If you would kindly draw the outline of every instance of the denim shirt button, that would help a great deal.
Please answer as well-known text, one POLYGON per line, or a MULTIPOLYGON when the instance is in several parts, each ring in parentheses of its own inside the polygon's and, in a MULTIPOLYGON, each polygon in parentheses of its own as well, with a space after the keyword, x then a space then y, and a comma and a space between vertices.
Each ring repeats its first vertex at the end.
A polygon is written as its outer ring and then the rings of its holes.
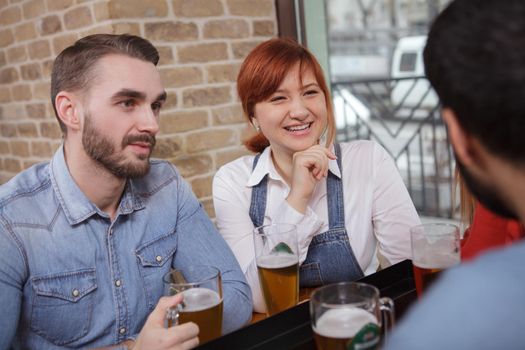
POLYGON ((72 295, 75 297, 78 297, 80 293, 79 290, 75 289, 72 291, 72 295))
POLYGON ((115 281, 115 285, 116 287, 120 287, 121 285, 122 284, 120 279, 119 279, 115 281))
POLYGON ((163 260, 162 256, 158 255, 157 255, 155 259, 156 259, 157 262, 161 262, 163 260))
POLYGON ((119 329, 119 333, 121 334, 125 334, 126 333, 126 329, 127 328, 123 327, 119 329))

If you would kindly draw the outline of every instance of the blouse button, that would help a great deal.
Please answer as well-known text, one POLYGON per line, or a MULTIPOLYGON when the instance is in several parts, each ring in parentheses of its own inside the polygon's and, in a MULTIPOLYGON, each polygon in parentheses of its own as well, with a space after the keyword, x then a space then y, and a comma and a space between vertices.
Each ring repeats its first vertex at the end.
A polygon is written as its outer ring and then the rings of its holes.
POLYGON ((75 289, 72 291, 72 295, 75 297, 78 297, 80 293, 79 290, 75 289))
POLYGON ((161 262, 163 260, 162 256, 158 255, 156 257, 156 261, 159 262, 161 262))

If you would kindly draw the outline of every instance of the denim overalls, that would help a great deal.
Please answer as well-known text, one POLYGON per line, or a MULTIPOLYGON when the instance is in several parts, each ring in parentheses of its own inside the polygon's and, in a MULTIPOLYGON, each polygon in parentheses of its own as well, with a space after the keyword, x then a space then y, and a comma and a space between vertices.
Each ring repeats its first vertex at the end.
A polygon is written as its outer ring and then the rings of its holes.
MULTIPOLYGON (((355 280, 364 276, 351 248, 345 226, 344 213, 344 199, 341 179, 329 172, 327 179, 327 199, 329 222, 329 231, 314 236, 308 248, 307 256, 300 268, 300 287, 312 287, 330 283, 355 280)), ((255 227, 263 225, 266 203, 268 175, 266 175, 259 184, 253 187, 249 214, 255 227)), ((334 147, 338 165, 342 174, 340 145, 336 143, 334 147)), ((260 154, 254 158, 252 170, 256 167, 260 154)))

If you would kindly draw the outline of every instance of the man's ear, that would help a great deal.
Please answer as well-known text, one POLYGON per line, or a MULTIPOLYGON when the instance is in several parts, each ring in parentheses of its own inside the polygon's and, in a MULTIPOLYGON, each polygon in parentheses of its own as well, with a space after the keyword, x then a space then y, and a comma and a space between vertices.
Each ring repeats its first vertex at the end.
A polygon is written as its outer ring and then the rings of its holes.
POLYGON ((56 109, 58 116, 62 122, 66 125, 68 129, 76 130, 80 130, 80 121, 79 114, 80 110, 77 97, 68 92, 62 91, 57 94, 55 98, 55 103, 56 109))
POLYGON ((476 161, 475 143, 472 138, 463 128, 458 121, 455 113, 452 109, 444 107, 442 111, 442 116, 447 126, 449 138, 455 152, 456 156, 463 165, 469 166, 476 161))

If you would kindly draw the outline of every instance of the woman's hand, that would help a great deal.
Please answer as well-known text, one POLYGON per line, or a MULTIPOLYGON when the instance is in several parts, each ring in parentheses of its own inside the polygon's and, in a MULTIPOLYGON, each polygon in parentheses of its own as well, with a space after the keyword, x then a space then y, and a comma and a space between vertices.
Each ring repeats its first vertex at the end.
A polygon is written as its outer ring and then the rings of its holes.
POLYGON ((190 349, 196 347, 199 343, 197 336, 199 332, 198 326, 194 323, 190 322, 168 328, 164 328, 164 322, 166 315, 167 309, 175 306, 182 301, 182 295, 178 294, 170 297, 164 297, 160 298, 158 304, 149 316, 146 322, 136 340, 132 350, 165 350, 163 349, 177 350, 190 349))
POLYGON ((320 145, 315 145, 303 151, 297 152, 293 155, 293 161, 291 181, 290 185, 291 189, 287 199, 288 203, 295 209, 301 213, 305 213, 309 201, 316 185, 322 178, 328 176, 328 165, 330 159, 335 160, 336 156, 329 150, 325 147, 320 145))

